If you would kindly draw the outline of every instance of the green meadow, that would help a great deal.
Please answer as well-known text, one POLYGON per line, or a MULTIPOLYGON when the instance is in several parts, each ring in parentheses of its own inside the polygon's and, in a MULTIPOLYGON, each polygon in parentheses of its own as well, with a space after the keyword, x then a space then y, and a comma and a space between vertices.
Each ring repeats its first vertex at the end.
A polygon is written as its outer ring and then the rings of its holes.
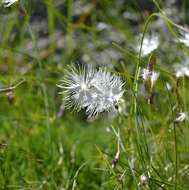
MULTIPOLYGON (((7 7, 2 1, 0 5, 0 189, 11 190, 127 190, 189 190, 189 107, 189 32, 189 2, 185 0, 107 0, 20 0, 7 7), (65 107, 63 96, 59 93, 64 90, 57 86, 63 80, 69 65, 91 65, 97 68, 104 67, 109 72, 119 75, 124 83, 123 89, 124 93, 119 106, 119 114, 109 114, 104 111, 95 118, 88 119, 84 108, 78 112, 65 107), (158 36, 158 45, 146 55, 142 55, 142 49, 146 36, 153 36, 154 34, 158 36), (150 69, 150 74, 147 78, 142 73, 146 69, 150 69), (159 73, 154 78, 150 75, 154 72, 159 73)), ((147 45, 147 51, 152 46, 147 45)))

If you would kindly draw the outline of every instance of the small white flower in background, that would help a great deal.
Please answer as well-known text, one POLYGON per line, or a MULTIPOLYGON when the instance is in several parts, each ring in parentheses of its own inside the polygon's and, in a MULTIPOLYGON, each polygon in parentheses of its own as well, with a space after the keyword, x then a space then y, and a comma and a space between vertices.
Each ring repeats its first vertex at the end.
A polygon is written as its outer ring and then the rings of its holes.
POLYGON ((85 108, 88 118, 96 117, 99 113, 106 112, 115 112, 116 108, 115 107, 119 102, 124 92, 122 88, 124 84, 119 76, 110 73, 101 67, 98 71, 91 66, 86 68, 84 67, 77 70, 73 68, 67 71, 61 85, 57 85, 64 90, 62 93, 64 96, 65 106, 69 108, 73 108, 78 111, 85 108))
POLYGON ((147 69, 142 69, 142 74, 141 75, 144 81, 150 81, 151 83, 151 87, 153 87, 159 76, 159 73, 154 71, 150 71, 148 67, 147 69))
POLYGON ((140 185, 145 186, 149 185, 148 184, 148 177, 146 175, 142 174, 140 177, 140 185))
POLYGON ((165 87, 166 85, 166 89, 169 91, 172 90, 172 87, 170 83, 166 82, 165 87))
POLYGON ((144 81, 146 81, 150 79, 151 77, 151 71, 148 69, 142 69, 142 74, 141 74, 144 81))
POLYGON ((185 32, 181 38, 180 37, 178 42, 180 42, 184 44, 185 46, 189 47, 189 32, 185 32))
POLYGON ((175 121, 177 122, 181 122, 188 121, 189 120, 188 113, 186 112, 180 112, 178 117, 177 117, 175 121))
POLYGON ((176 67, 175 71, 176 69, 176 77, 179 78, 185 76, 189 77, 189 66, 185 65, 178 65, 180 64, 176 65, 175 69, 176 67))
POLYGON ((4 7, 8 7, 17 2, 19 0, 2 0, 2 4, 3 2, 4 7))
MULTIPOLYGON (((159 36, 155 34, 153 35, 146 35, 143 40, 141 52, 141 55, 144 57, 148 55, 156 49, 157 49, 160 43, 159 40, 159 36)), ((138 53, 140 52, 141 44, 139 43, 138 42, 142 40, 137 39, 137 41, 138 45, 135 47, 137 48, 135 48, 138 53)), ((140 39, 141 39, 142 34, 141 36, 140 34, 140 39)))
POLYGON ((183 77, 184 76, 189 77, 189 58, 185 58, 187 59, 183 62, 185 63, 177 64, 175 66, 175 73, 177 78, 183 77))
POLYGON ((105 29, 111 29, 111 25, 109 25, 103 22, 99 22, 97 25, 97 30, 100 31, 104 30, 105 29))

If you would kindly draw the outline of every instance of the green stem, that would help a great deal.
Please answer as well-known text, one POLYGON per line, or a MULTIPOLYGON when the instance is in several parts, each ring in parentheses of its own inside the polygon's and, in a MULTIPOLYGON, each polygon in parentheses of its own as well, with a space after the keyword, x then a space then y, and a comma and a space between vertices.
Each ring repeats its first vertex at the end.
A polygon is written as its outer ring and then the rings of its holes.
POLYGON ((178 156, 177 152, 178 154, 177 145, 177 139, 176 126, 174 122, 173 126, 174 130, 174 141, 175 155, 175 190, 177 190, 177 181, 178 179, 177 180, 178 176, 178 156))
POLYGON ((2 93, 9 92, 14 90, 23 83, 25 82, 25 79, 22 79, 20 82, 13 86, 1 89, 0 88, 0 93, 2 93))

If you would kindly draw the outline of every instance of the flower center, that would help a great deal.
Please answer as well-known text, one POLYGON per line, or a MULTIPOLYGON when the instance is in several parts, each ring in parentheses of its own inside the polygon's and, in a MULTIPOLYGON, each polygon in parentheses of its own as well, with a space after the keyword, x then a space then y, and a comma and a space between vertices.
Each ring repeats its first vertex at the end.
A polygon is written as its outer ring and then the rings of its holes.
POLYGON ((81 88, 83 90, 87 90, 87 85, 84 83, 82 83, 81 88))

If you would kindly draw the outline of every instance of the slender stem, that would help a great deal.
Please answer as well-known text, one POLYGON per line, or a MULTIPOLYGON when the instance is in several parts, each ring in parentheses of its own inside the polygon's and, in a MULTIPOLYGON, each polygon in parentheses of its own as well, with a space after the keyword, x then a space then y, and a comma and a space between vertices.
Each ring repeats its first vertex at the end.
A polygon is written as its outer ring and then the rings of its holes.
POLYGON ((183 77, 183 82, 182 80, 183 84, 183 90, 182 88, 183 94, 183 99, 184 111, 186 111, 186 95, 185 91, 186 93, 185 88, 185 77, 183 77))
POLYGON ((188 29, 182 26, 175 23, 165 15, 165 14, 160 7, 157 1, 155 0, 153 0, 154 3, 161 13, 164 18, 165 19, 172 25, 176 27, 181 30, 186 31, 184 32, 188 32, 188 29))
POLYGON ((174 131, 174 141, 175 155, 175 190, 177 190, 177 185, 178 171, 178 156, 177 152, 178 154, 177 145, 177 139, 176 126, 174 121, 173 125, 174 131))
POLYGON ((6 88, 0 89, 0 93, 2 93, 9 92, 14 90, 23 83, 25 82, 25 79, 22 79, 21 81, 16 84, 17 85, 11 86, 6 88))
POLYGON ((140 72, 140 65, 141 61, 142 47, 144 38, 146 33, 148 29, 148 27, 150 23, 152 18, 155 17, 159 16, 159 14, 158 13, 154 13, 150 15, 145 23, 144 30, 143 35, 142 33, 142 38, 139 52, 138 61, 136 67, 135 75, 134 80, 134 113, 136 117, 137 105, 137 101, 138 85, 138 80, 140 72))

